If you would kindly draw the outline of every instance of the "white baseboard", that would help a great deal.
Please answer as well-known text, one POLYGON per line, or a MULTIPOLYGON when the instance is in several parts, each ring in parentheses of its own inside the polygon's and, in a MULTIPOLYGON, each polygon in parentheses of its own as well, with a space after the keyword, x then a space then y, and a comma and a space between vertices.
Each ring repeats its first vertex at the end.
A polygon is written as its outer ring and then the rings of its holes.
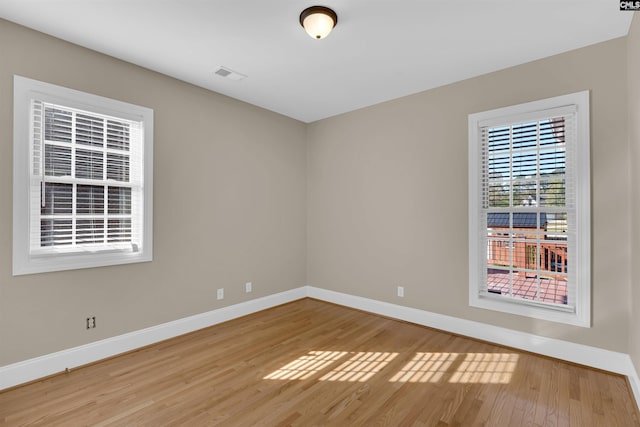
POLYGON ((588 366, 627 376, 637 404, 640 408, 640 379, 629 355, 589 346, 512 330, 495 326, 375 300, 309 286, 299 288, 241 303, 88 344, 1 367, 0 372, 0 390, 4 389, 90 363, 190 332, 302 298, 309 297, 433 328, 588 366))
POLYGON ((627 377, 629 381, 631 388, 637 404, 640 409, 640 379, 636 370, 629 356, 629 363, 631 366, 632 373, 628 374, 627 377))
POLYGON ((640 407, 640 380, 629 355, 599 348, 541 336, 426 311, 314 287, 307 285, 307 296, 321 300, 433 328, 547 356, 627 376, 629 380, 638 407, 640 407))
POLYGON ((295 289, 207 312, 95 342, 42 356, 0 367, 0 390, 35 380, 73 368, 97 361, 187 333, 272 307, 306 297, 306 286, 295 289))

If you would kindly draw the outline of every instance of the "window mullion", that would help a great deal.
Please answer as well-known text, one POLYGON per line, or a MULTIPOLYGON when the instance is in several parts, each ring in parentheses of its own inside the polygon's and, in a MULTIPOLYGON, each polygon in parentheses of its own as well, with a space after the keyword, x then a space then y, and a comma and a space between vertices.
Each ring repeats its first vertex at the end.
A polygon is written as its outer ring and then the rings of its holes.
POLYGON ((536 281, 536 301, 541 301, 541 280, 540 257, 540 253, 541 245, 540 241, 541 231, 541 210, 542 206, 541 193, 541 180, 540 165, 541 161, 540 146, 541 133, 540 126, 540 121, 536 121, 536 205, 537 209, 536 218, 536 233, 535 246, 536 250, 535 257, 536 281))
POLYGON ((108 200, 107 167, 108 164, 107 159, 107 145, 108 125, 107 120, 103 118, 102 120, 103 130, 102 150, 103 160, 103 202, 102 228, 103 244, 106 244, 108 241, 107 236, 108 212, 109 198, 108 200))
POLYGON ((508 238, 509 244, 509 264, 508 268, 509 274, 509 296, 513 298, 514 272, 514 250, 515 244, 514 240, 513 219, 514 195, 514 187, 515 181, 514 176, 513 153, 513 139, 514 135, 513 126, 509 126, 509 234, 508 238))
POLYGON ((510 126, 509 129, 509 208, 512 209, 514 205, 514 196, 513 192, 515 179, 514 181, 513 155, 513 126, 510 126))
MULTIPOLYGON (((72 114, 71 135, 71 177, 75 179, 76 177, 76 153, 77 145, 76 141, 77 133, 77 115, 74 111, 72 114)), ((77 246, 77 183, 72 183, 72 211, 71 220, 72 227, 71 234, 72 246, 77 246)))
POLYGON ((103 128, 103 132, 102 149, 101 149, 103 157, 103 166, 102 171, 103 175, 102 179, 104 183, 107 179, 107 151, 106 147, 107 145, 107 141, 106 143, 108 129, 107 128, 107 121, 103 117, 102 122, 103 128))
POLYGON ((103 188, 104 190, 104 206, 102 218, 103 220, 102 228, 103 236, 103 243, 106 244, 107 242, 107 234, 108 212, 109 201, 108 196, 108 185, 105 184, 103 188))

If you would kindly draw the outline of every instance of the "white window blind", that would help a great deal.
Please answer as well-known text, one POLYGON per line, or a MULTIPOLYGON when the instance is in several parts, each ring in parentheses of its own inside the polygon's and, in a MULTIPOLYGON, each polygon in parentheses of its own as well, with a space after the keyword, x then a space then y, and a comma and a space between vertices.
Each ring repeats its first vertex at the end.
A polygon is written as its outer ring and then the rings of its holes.
POLYGON ((152 150, 153 110, 21 77, 14 76, 14 275, 152 260, 152 150))
POLYGON ((62 249, 130 249, 136 252, 141 244, 142 214, 141 193, 142 187, 142 135, 140 123, 78 110, 71 108, 32 100, 31 110, 34 127, 32 142, 33 163, 31 194, 31 221, 30 246, 32 253, 44 253, 62 249))
POLYGON ((588 326, 590 244, 589 231, 588 116, 588 92, 523 105, 470 115, 469 163, 470 167, 470 305, 588 326))

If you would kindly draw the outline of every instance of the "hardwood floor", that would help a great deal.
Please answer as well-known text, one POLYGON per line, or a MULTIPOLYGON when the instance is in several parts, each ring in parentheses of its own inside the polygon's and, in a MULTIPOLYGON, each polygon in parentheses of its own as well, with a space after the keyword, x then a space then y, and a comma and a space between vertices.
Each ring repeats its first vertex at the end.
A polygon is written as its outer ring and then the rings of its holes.
POLYGON ((305 299, 221 324, 35 383, 0 393, 0 426, 214 426, 312 426, 316 425, 349 426, 640 426, 637 408, 624 377, 562 362, 310 299, 305 299))

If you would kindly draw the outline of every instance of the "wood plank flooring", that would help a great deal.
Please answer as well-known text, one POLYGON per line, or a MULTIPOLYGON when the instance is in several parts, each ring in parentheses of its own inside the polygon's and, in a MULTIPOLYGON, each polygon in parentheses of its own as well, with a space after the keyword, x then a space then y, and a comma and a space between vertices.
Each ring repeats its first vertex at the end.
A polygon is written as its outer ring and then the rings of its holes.
POLYGON ((640 426, 637 407, 624 377, 570 364, 310 299, 304 299, 202 330, 47 379, 0 393, 0 426, 439 426, 640 426))

